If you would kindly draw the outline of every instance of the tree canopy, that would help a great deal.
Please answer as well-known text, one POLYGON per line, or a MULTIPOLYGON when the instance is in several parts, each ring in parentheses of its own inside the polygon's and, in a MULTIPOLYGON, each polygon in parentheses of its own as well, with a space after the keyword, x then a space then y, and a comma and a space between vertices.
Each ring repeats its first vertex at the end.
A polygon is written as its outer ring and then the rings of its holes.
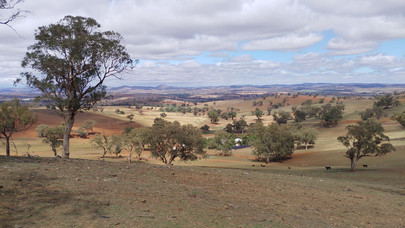
POLYGON ((375 118, 371 118, 364 121, 358 122, 357 125, 350 125, 346 127, 348 131, 346 136, 341 136, 336 139, 344 145, 347 149, 345 156, 351 160, 351 171, 354 171, 357 163, 360 158, 373 155, 378 156, 384 155, 395 150, 391 143, 382 143, 389 140, 388 136, 384 135, 383 132, 384 130, 381 124, 375 118))
POLYGON ((30 126, 36 121, 36 117, 34 117, 29 109, 27 105, 21 105, 19 99, 14 99, 13 101, 3 102, 0 106, 0 132, 2 136, 6 139, 6 156, 10 156, 10 139, 14 133, 26 130, 30 126))
POLYGON ((149 141, 152 156, 159 158, 164 164, 171 165, 174 159, 178 158, 183 161, 194 160, 200 157, 204 157, 207 153, 204 149, 204 139, 202 136, 200 129, 189 124, 187 125, 181 125, 178 121, 170 122, 157 118, 152 126, 149 141))
POLYGON ((253 153, 258 159, 263 159, 267 162, 270 162, 272 160, 281 160, 286 158, 292 155, 294 151, 294 138, 290 131, 286 125, 281 126, 277 124, 273 124, 269 126, 265 127, 262 123, 259 122, 253 125, 252 125, 249 131, 251 135, 252 140, 250 144, 254 147, 253 153))
POLYGON ((22 66, 26 68, 31 68, 39 74, 28 72, 22 73, 22 76, 30 87, 38 89, 42 94, 37 98, 47 100, 58 109, 66 124, 64 135, 63 148, 63 157, 69 158, 69 137, 75 118, 76 113, 80 110, 88 110, 99 101, 106 96, 106 87, 103 82, 110 77, 114 77, 119 78, 121 74, 132 67, 133 62, 121 43, 123 39, 121 35, 115 32, 109 31, 103 32, 99 31, 100 26, 94 19, 82 17, 66 16, 57 23, 46 26, 39 27, 35 34, 36 43, 28 47, 28 51, 25 56, 22 62, 22 66))

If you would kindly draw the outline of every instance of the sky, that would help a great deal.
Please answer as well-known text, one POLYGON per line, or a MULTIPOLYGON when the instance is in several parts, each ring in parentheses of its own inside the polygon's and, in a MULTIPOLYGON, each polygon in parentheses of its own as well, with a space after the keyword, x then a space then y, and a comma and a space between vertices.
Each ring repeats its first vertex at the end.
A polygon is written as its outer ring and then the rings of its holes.
MULTIPOLYGON (((130 73, 123 75, 123 80, 112 79, 107 81, 107 86, 153 86, 164 85, 186 87, 235 85, 256 85, 318 83, 405 83, 405 0, 228 0, 54 0, 26 0, 16 6, 17 8, 30 11, 26 16, 10 23, 14 30, 4 25, 0 25, 0 87, 12 87, 14 81, 22 72, 31 70, 20 66, 28 46, 35 43, 34 36, 37 27, 59 22, 66 15, 90 17, 96 19, 104 32, 110 30, 120 33, 124 38, 123 43, 133 59, 138 59, 139 63, 130 73)), ((10 11, 0 10, 0 18, 5 18, 10 11)))

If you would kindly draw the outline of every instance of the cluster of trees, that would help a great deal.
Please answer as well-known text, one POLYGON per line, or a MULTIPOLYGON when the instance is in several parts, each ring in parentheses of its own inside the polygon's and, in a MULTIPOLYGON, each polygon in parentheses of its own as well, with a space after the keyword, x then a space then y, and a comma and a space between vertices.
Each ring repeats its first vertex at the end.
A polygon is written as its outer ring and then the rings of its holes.
POLYGON ((334 105, 330 103, 320 106, 314 106, 309 102, 304 102, 303 104, 300 108, 294 107, 292 109, 295 121, 297 122, 301 122, 305 120, 307 119, 305 118, 317 118, 321 120, 322 126, 327 127, 331 126, 332 125, 336 125, 343 117, 343 112, 345 108, 345 107, 342 103, 338 103, 334 105))
MULTIPOLYGON (((65 123, 63 122, 58 126, 54 126, 52 127, 45 124, 41 124, 37 126, 35 130, 37 134, 38 137, 44 137, 43 142, 49 144, 51 148, 54 153, 54 156, 57 157, 57 151, 56 149, 62 145, 63 145, 63 139, 65 127, 65 123)), ((96 124, 96 121, 92 120, 87 120, 83 122, 85 123, 80 124, 78 128, 75 132, 82 138, 86 138, 90 133, 93 133, 93 128, 96 124)))
POLYGON ((362 120, 366 120, 370 118, 380 119, 384 114, 384 110, 397 106, 400 104, 399 100, 390 94, 388 94, 381 96, 377 96, 375 97, 376 101, 374 103, 372 108, 369 108, 362 112, 360 114, 362 120))
POLYGON ((254 148, 253 153, 258 159, 263 160, 267 163, 273 160, 281 160, 287 158, 293 154, 294 150, 294 137, 287 125, 283 125, 273 124, 268 126, 264 126, 261 122, 257 122, 251 126, 249 130, 250 137, 250 143, 254 148))
POLYGON ((237 120, 239 121, 234 120, 233 123, 228 123, 224 129, 223 130, 229 133, 244 133, 248 125, 244 118, 239 119, 241 120, 237 120))
POLYGON ((133 152, 137 154, 139 159, 141 158, 141 154, 147 146, 150 149, 152 156, 160 159, 164 164, 171 165, 173 161, 177 158, 183 161, 192 160, 205 156, 206 152, 204 149, 205 145, 205 142, 200 129, 191 125, 181 125, 178 121, 170 122, 160 118, 156 118, 151 128, 126 128, 121 135, 106 136, 105 134, 98 134, 90 141, 95 148, 103 149, 103 157, 108 153, 118 155, 124 150, 128 151, 129 154, 128 161, 131 162, 133 152))

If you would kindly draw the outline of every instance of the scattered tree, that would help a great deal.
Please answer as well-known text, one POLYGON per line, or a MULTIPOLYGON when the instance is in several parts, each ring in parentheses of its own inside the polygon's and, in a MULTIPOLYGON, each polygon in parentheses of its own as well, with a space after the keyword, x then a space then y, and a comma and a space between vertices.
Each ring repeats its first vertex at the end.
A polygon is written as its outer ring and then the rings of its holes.
POLYGON ((211 122, 212 123, 214 124, 218 122, 219 120, 219 115, 217 111, 215 110, 211 110, 208 112, 208 116, 211 122))
POLYGON ((110 148, 111 146, 110 141, 108 136, 107 136, 103 133, 102 135, 98 134, 95 135, 94 138, 90 141, 93 147, 94 147, 97 149, 103 149, 103 153, 102 158, 104 158, 107 152, 110 152, 110 148))
POLYGON ((308 149, 308 145, 310 144, 314 145, 318 135, 318 133, 316 129, 306 127, 302 126, 304 125, 298 124, 292 127, 292 133, 294 137, 296 142, 297 142, 297 146, 304 144, 306 150, 308 149))
POLYGON ((134 114, 129 114, 131 115, 127 115, 127 119, 128 118, 130 123, 131 123, 134 117, 134 114))
POLYGON ((36 43, 30 46, 22 62, 22 67, 29 67, 39 72, 38 77, 29 71, 21 74, 25 78, 27 83, 30 87, 38 89, 43 94, 38 98, 47 100, 57 107, 66 124, 64 135, 62 156, 67 159, 70 155, 69 148, 69 136, 73 126, 76 114, 80 110, 89 110, 106 95, 106 87, 104 84, 105 79, 112 77, 117 77, 131 67, 133 62, 121 42, 123 37, 119 34, 111 31, 103 32, 98 31, 100 26, 93 18, 67 16, 56 24, 40 27, 35 35, 36 43))
POLYGON ((206 124, 200 127, 200 129, 201 129, 203 133, 209 133, 210 131, 210 126, 209 126, 206 124))
POLYGON ((387 95, 381 96, 376 96, 376 100, 378 100, 374 102, 374 106, 383 108, 384 109, 388 109, 392 107, 392 106, 396 106, 400 104, 399 103, 398 100, 393 97, 392 95, 388 94, 387 95))
POLYGON ((336 125, 338 121, 342 119, 343 117, 344 104, 337 104, 334 106, 333 107, 330 103, 322 106, 321 107, 319 117, 322 121, 322 125, 325 127, 329 127, 332 125, 336 125))
POLYGON ((371 118, 364 121, 356 123, 358 125, 350 125, 345 128, 349 131, 345 136, 341 136, 336 139, 344 145, 347 149, 345 156, 351 160, 351 171, 354 171, 357 163, 360 158, 373 155, 378 156, 384 155, 395 150, 391 143, 381 143, 385 141, 389 141, 389 138, 385 135, 383 133, 384 130, 381 124, 375 118, 371 118))
POLYGON ((180 125, 179 121, 170 122, 157 118, 152 126, 149 141, 152 156, 159 158, 164 163, 167 165, 171 165, 173 161, 177 158, 183 161, 191 160, 195 160, 199 157, 204 157, 207 153, 203 150, 204 146, 204 140, 199 129, 191 125, 180 125))
POLYGON ((373 106, 373 108, 369 108, 365 110, 366 111, 360 113, 361 118, 362 120, 366 120, 373 117, 377 119, 380 119, 382 117, 383 113, 383 107, 373 106))
POLYGON ((37 120, 32 114, 27 105, 21 105, 19 99, 14 99, 13 101, 3 102, 0 106, 0 132, 6 140, 6 156, 10 156, 10 139, 14 133, 26 130, 29 127, 37 120))
POLYGON ((395 119, 403 126, 401 127, 405 127, 405 111, 403 111, 403 112, 395 116, 395 119))
POLYGON ((249 131, 251 135, 251 140, 250 144, 254 147, 253 154, 259 159, 264 159, 267 163, 273 160, 281 160, 286 158, 292 155, 294 151, 294 137, 290 132, 287 126, 280 126, 276 124, 273 124, 267 127, 263 126, 262 122, 258 122, 251 127, 249 131))
POLYGON ((264 112, 260 109, 258 108, 257 107, 253 113, 257 118, 259 122, 260 120, 260 119, 264 114, 264 112))
POLYGON ((64 128, 63 126, 56 126, 54 127, 48 127, 45 132, 45 139, 43 139, 43 143, 45 143, 49 144, 53 152, 55 157, 58 157, 56 148, 59 147, 63 144, 63 140, 64 128))
POLYGON ((38 137, 45 137, 45 134, 46 130, 50 128, 48 125, 44 124, 39 124, 36 128, 35 130, 37 134, 38 137))
POLYGON ((233 135, 225 131, 219 130, 221 131, 217 131, 214 138, 213 139, 213 144, 215 148, 216 149, 220 151, 218 154, 220 156, 231 156, 232 154, 232 148, 235 144, 233 135))
POLYGON ((277 113, 275 113, 273 114, 273 118, 279 125, 284 124, 288 123, 287 122, 291 117, 290 113, 285 111, 281 111, 277 113))

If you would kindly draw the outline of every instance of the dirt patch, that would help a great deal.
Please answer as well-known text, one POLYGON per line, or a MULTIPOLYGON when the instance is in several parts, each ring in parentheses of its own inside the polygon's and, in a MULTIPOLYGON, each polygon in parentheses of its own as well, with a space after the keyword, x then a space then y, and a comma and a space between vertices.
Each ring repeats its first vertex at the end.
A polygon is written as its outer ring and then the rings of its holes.
MULTIPOLYGON (((117 134, 122 134, 124 127, 134 127, 138 128, 142 126, 135 122, 130 123, 127 121, 117 119, 110 117, 104 115, 87 112, 81 112, 77 114, 74 125, 73 130, 77 129, 80 124, 89 119, 96 121, 96 125, 93 130, 98 133, 104 132, 108 135, 117 134)), ((35 131, 36 127, 41 124, 45 124, 51 126, 55 126, 60 124, 64 120, 60 116, 57 111, 53 110, 45 109, 33 109, 33 114, 37 116, 37 122, 25 131, 17 133, 13 135, 16 138, 24 137, 25 138, 34 138, 38 135, 35 131)))

